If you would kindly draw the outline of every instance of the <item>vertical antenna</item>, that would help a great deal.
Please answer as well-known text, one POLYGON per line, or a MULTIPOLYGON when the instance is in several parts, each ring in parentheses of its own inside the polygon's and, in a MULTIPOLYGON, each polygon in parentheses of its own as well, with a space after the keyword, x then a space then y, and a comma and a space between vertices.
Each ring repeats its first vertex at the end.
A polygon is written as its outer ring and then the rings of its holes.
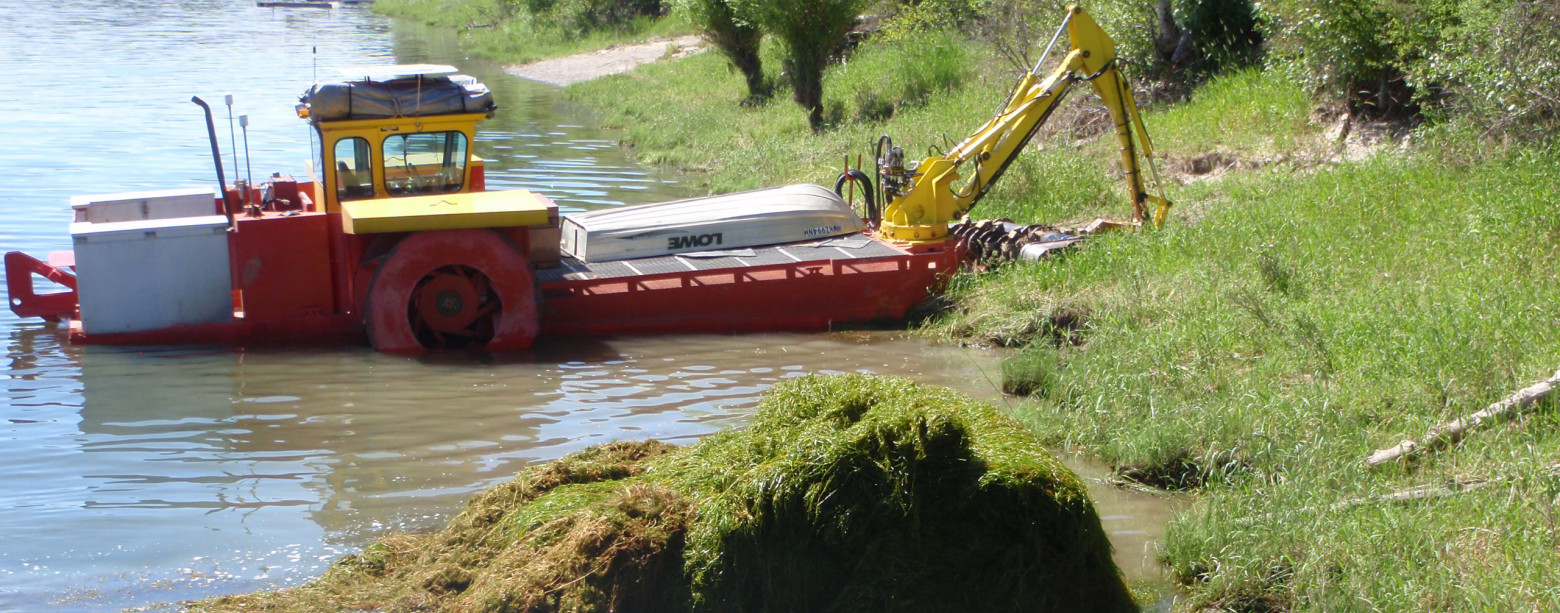
POLYGON ((234 167, 233 171, 236 178, 237 175, 238 158, 234 126, 233 108, 234 96, 230 93, 225 93, 224 95, 229 117, 230 129, 230 146, 233 150, 234 162, 234 167))
MULTIPOLYGON (((315 181, 317 186, 323 186, 322 178, 312 176, 315 174, 317 165, 320 163, 316 158, 316 148, 312 144, 317 131, 310 129, 306 126, 306 131, 309 135, 311 144, 309 158, 309 165, 311 180, 315 181)), ((317 38, 316 43, 311 46, 311 57, 313 73, 313 83, 310 90, 311 93, 317 90, 319 81, 318 76, 318 71, 317 38)), ((320 148, 324 146, 322 137, 320 148)))
POLYGON ((250 186, 253 186, 251 163, 251 158, 248 147, 247 136, 247 128, 249 124, 249 119, 247 115, 239 115, 239 123, 245 136, 244 156, 246 172, 246 176, 250 186))

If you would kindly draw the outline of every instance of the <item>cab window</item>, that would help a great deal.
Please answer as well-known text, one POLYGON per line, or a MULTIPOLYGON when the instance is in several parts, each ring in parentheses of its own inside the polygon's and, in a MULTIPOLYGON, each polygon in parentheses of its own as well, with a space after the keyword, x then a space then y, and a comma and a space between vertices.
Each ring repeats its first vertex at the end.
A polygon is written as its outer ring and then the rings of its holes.
POLYGON ((385 189, 392 196, 452 193, 462 190, 467 156, 467 139, 464 133, 459 131, 393 134, 383 141, 385 189))
POLYGON ((334 154, 337 192, 338 200, 343 201, 374 197, 374 191, 371 152, 371 146, 366 139, 358 137, 342 138, 336 142, 334 154))

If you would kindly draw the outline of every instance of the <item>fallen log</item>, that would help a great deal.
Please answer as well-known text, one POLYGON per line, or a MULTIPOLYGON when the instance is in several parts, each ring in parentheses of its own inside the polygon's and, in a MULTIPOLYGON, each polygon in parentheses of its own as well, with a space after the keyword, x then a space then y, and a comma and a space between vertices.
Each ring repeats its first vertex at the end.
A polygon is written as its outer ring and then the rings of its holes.
POLYGON ((1560 370, 1552 377, 1521 390, 1477 412, 1441 424, 1431 429, 1421 441, 1405 440, 1392 447, 1375 451, 1365 461, 1366 466, 1373 469, 1400 459, 1407 459, 1429 450, 1455 443, 1470 431, 1482 425, 1515 416, 1527 410, 1539 400, 1551 394, 1560 382, 1560 370))
MULTIPOLYGON (((1309 506, 1300 509, 1294 513, 1335 512, 1375 503, 1403 503, 1436 499, 1478 490, 1500 483, 1509 482, 1518 477, 1513 475, 1487 478, 1455 478, 1443 483, 1416 486, 1383 494, 1352 498, 1327 505, 1309 506)), ((1272 513, 1265 513, 1260 515, 1238 518, 1233 521, 1238 525, 1251 525, 1261 522, 1272 520, 1276 515, 1272 513)), ((1560 476, 1560 464, 1553 464, 1544 468, 1544 473, 1551 476, 1560 476)))

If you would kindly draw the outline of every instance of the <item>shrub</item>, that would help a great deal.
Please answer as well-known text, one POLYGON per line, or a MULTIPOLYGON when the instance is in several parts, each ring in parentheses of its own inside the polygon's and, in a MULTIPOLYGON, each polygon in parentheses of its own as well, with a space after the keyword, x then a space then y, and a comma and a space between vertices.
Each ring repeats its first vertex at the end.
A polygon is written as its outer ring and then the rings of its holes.
POLYGON ((694 27, 701 31, 705 39, 729 59, 731 64, 744 75, 750 100, 756 100, 767 96, 768 90, 763 75, 759 49, 763 34, 753 22, 737 14, 726 0, 677 0, 676 9, 694 27))
POLYGON ((545 29, 556 29, 566 36, 575 37, 586 35, 599 30, 623 27, 636 19, 660 17, 666 13, 662 0, 499 0, 506 4, 509 13, 528 15, 545 29))
POLYGON ((1261 6, 1262 24, 1266 35, 1272 42, 1270 53, 1276 67, 1314 90, 1347 99, 1351 104, 1367 102, 1378 111, 1386 111, 1408 102, 1399 95, 1395 96, 1391 85, 1402 82, 1401 60, 1397 58, 1386 27, 1393 23, 1392 14, 1377 0, 1274 0, 1261 6))
MULTIPOLYGON (((912 39, 921 32, 964 28, 979 20, 998 3, 981 2, 977 0, 922 0, 918 2, 905 2, 896 7, 891 17, 884 24, 883 29, 887 39, 899 41, 912 39)), ((1010 3, 1006 0, 1000 4, 1010 3)))
POLYGON ((792 86, 794 100, 808 113, 809 125, 815 133, 823 128, 822 75, 832 56, 854 24, 859 13, 870 4, 870 0, 732 0, 731 4, 739 14, 750 16, 765 31, 775 36, 785 49, 784 69, 792 86))
POLYGON ((1560 53, 1560 6, 1552 2, 1430 0, 1408 3, 1385 0, 1273 0, 1262 5, 1260 16, 1275 66, 1323 92, 1343 98, 1353 109, 1386 113, 1432 109, 1436 118, 1465 120, 1497 130, 1553 133, 1560 119, 1560 53))
MULTIPOLYGON (((537 11, 557 26, 578 36, 599 30, 619 27, 637 18, 662 16, 663 8, 660 0, 545 0, 545 4, 550 5, 545 11, 537 11)), ((529 0, 536 3, 540 0, 529 0)))
POLYGON ((1437 103, 1435 108, 1498 132, 1553 133, 1560 124, 1560 4, 1549 2, 1523 2, 1508 0, 1475 3, 1444 0, 1402 6, 1400 44, 1408 84, 1413 86, 1421 101, 1437 103))
POLYGON ((1238 67, 1252 64, 1259 58, 1263 36, 1258 27, 1256 12, 1250 0, 1179 0, 1177 8, 1177 17, 1195 45, 1201 57, 1202 72, 1210 72, 1226 67, 1238 67))

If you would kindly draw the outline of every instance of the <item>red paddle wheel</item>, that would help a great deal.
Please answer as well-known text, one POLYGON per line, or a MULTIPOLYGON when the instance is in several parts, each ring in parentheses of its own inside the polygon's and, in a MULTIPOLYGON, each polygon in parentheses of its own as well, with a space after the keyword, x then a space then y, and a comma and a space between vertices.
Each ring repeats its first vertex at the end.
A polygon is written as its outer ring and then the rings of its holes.
POLYGON ((381 351, 405 353, 431 349, 462 348, 512 349, 529 347, 538 331, 533 274, 523 253, 498 233, 488 230, 445 230, 415 233, 398 243, 375 273, 369 291, 365 324, 374 347, 381 351))

